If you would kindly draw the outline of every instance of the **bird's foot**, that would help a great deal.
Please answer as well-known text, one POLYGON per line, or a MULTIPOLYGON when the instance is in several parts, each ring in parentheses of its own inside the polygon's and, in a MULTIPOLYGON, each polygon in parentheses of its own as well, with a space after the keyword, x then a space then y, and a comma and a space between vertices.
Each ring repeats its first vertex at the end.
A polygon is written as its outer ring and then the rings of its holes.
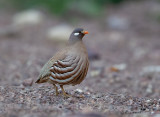
POLYGON ((56 96, 58 96, 59 92, 57 90, 56 92, 56 96))
POLYGON ((65 97, 72 97, 72 96, 66 93, 63 87, 63 85, 60 85, 60 86, 62 90, 64 98, 65 97))
POLYGON ((58 90, 57 86, 54 84, 52 85, 55 87, 56 95, 57 97, 59 93, 58 90))
POLYGON ((81 95, 76 96, 78 95, 73 96, 76 98, 85 98, 85 96, 81 95))
POLYGON ((63 92, 63 96, 67 98, 72 97, 72 95, 67 94, 69 93, 63 92))

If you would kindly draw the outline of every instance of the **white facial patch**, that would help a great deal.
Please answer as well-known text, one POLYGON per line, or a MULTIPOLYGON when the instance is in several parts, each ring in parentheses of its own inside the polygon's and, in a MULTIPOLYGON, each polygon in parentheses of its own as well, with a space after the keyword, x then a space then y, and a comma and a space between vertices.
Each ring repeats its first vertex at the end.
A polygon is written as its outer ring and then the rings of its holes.
POLYGON ((74 33, 75 36, 79 35, 79 33, 74 33))

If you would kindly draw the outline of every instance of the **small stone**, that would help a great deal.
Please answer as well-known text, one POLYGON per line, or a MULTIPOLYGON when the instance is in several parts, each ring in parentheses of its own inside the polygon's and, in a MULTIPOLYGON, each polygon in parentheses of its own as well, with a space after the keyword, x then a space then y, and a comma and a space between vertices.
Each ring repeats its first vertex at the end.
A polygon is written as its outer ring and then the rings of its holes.
POLYGON ((126 18, 118 16, 109 16, 106 21, 109 27, 113 29, 118 29, 123 30, 128 29, 130 24, 128 20, 126 18))
POLYGON ((132 105, 133 103, 133 99, 129 99, 128 101, 129 105, 132 105))
POLYGON ((4 97, 0 96, 0 102, 4 101, 4 97))
POLYGON ((102 93, 98 93, 94 96, 97 98, 99 98, 103 97, 103 94, 102 93))
POLYGON ((96 60, 100 59, 100 55, 95 51, 94 50, 94 49, 87 48, 88 54, 89 59, 92 60, 96 60))
POLYGON ((15 14, 15 16, 13 18, 13 24, 16 25, 29 25, 27 24, 32 25, 40 24, 43 19, 43 16, 41 12, 36 10, 28 10, 15 14))
POLYGON ((124 63, 115 65, 113 66, 121 71, 126 69, 127 65, 124 63))
POLYGON ((22 86, 29 87, 27 86, 32 86, 33 82, 33 79, 31 78, 24 80, 22 84, 24 85, 22 86))
POLYGON ((160 105, 157 104, 156 106, 156 110, 159 110, 160 106, 160 105))
POLYGON ((112 72, 117 72, 125 70, 127 66, 125 63, 121 63, 123 64, 118 64, 112 66, 112 68, 111 66, 109 70, 112 72))
POLYGON ((147 93, 152 93, 153 88, 151 84, 149 84, 146 90, 147 93))
POLYGON ((100 76, 101 70, 94 70, 90 71, 90 76, 93 77, 100 76))
POLYGON ((0 28, 0 36, 9 37, 16 37, 20 35, 20 33, 19 33, 21 29, 19 29, 21 28, 13 25, 11 25, 6 27, 0 28))
POLYGON ((49 29, 47 33, 47 38, 51 40, 54 40, 60 42, 67 41, 70 35, 73 30, 73 28, 71 26, 64 24, 57 26, 49 29))
POLYGON ((160 73, 160 66, 148 66, 143 68, 141 74, 140 72, 141 75, 148 74, 156 73, 160 73))
POLYGON ((152 101, 149 99, 145 101, 148 103, 150 103, 152 101))
POLYGON ((112 72, 120 72, 118 71, 120 70, 115 67, 111 67, 110 70, 112 72))
POLYGON ((84 92, 80 89, 76 89, 76 92, 80 93, 84 92))

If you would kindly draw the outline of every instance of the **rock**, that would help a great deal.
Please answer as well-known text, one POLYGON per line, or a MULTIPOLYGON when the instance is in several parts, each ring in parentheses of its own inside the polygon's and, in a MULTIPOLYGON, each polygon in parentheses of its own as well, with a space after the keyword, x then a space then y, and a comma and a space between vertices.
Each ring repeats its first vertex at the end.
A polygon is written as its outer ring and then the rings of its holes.
POLYGON ((9 26, 1 28, 0 29, 0 36, 13 37, 19 36, 20 35, 19 31, 20 33, 20 27, 15 26, 13 25, 9 25, 9 26))
POLYGON ((115 67, 110 67, 110 71, 113 72, 119 72, 119 69, 115 67))
POLYGON ((96 60, 100 59, 100 56, 97 52, 90 48, 87 48, 88 54, 89 59, 92 60, 96 60))
POLYGON ((76 92, 80 93, 84 92, 80 89, 76 89, 76 92))
POLYGON ((124 63, 120 64, 117 64, 111 67, 110 66, 110 71, 113 72, 118 72, 126 69, 127 65, 124 63))
POLYGON ((95 77, 100 76, 101 72, 101 70, 99 69, 95 70, 90 71, 90 75, 91 77, 95 77))
POLYGON ((36 25, 41 23, 43 19, 43 16, 41 12, 36 10, 28 10, 15 14, 15 16, 13 18, 13 24, 15 25, 19 25, 17 26, 22 25, 36 25))
POLYGON ((117 29, 124 30, 129 28, 129 22, 126 18, 117 16, 109 16, 106 21, 109 27, 113 29, 117 29))
POLYGON ((144 67, 142 71, 143 73, 152 72, 152 73, 155 72, 160 72, 160 66, 146 66, 148 67, 144 67))
POLYGON ((0 102, 4 101, 4 97, 2 96, 0 96, 0 102))
POLYGON ((153 88, 152 84, 149 84, 146 90, 147 93, 149 94, 153 92, 153 88))
POLYGON ((139 74, 142 76, 153 77, 153 74, 158 73, 160 73, 160 66, 147 66, 143 68, 142 69, 142 70, 139 74))
POLYGON ((27 86, 32 86, 33 82, 33 79, 31 78, 24 80, 22 84, 24 85, 22 86, 29 87, 27 86))
POLYGON ((73 30, 73 28, 72 27, 68 25, 63 24, 55 27, 50 28, 47 33, 47 38, 51 40, 60 41, 60 42, 63 41, 67 41, 70 35, 73 30))

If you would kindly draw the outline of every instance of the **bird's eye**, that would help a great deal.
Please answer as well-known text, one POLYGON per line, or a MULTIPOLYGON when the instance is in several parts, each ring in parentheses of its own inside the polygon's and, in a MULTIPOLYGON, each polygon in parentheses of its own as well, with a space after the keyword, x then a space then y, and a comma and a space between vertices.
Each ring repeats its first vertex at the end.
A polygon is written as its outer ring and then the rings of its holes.
POLYGON ((75 36, 79 35, 79 33, 74 33, 75 36))

